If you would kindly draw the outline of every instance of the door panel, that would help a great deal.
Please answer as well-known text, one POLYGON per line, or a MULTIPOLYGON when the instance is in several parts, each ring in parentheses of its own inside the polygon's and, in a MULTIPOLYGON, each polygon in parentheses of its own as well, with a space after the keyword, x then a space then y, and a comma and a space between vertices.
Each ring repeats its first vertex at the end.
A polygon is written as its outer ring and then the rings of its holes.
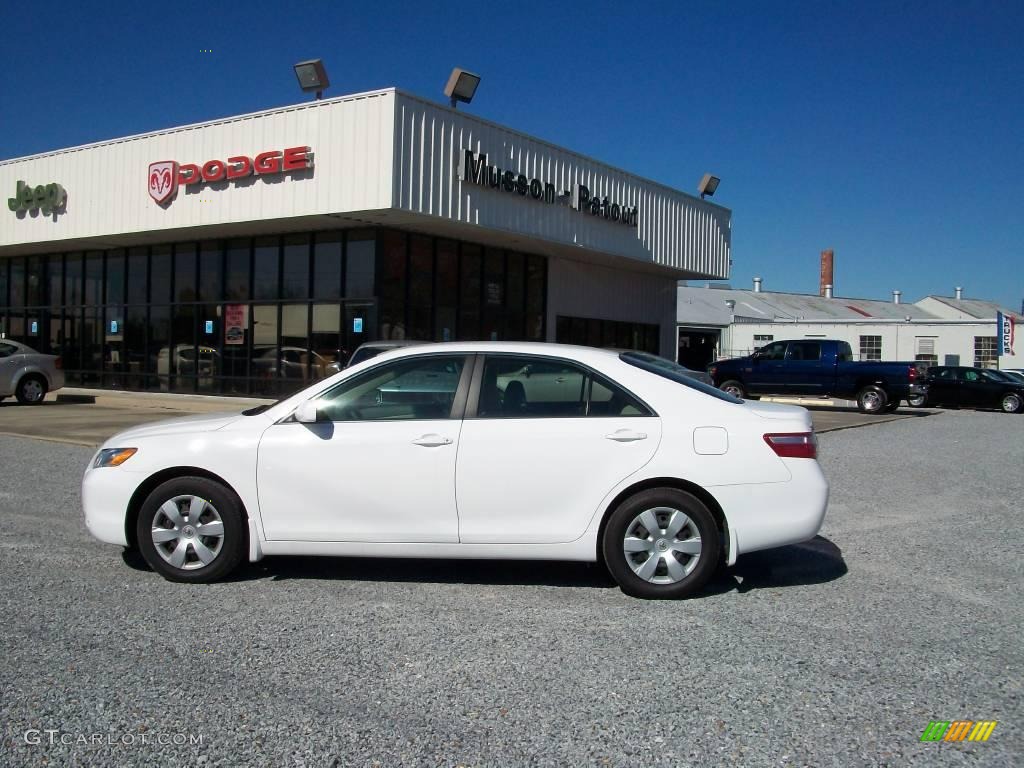
POLYGON ((787 385, 783 378, 784 361, 786 350, 786 342, 774 342, 761 348, 756 356, 751 356, 749 369, 742 371, 749 392, 753 393, 778 394, 784 394, 788 392, 787 385))
POLYGON ((271 540, 392 542, 454 542, 459 540, 454 488, 455 459, 459 443, 459 419, 414 421, 325 422, 313 424, 285 423, 274 425, 265 432, 260 443, 257 473, 260 508, 266 537, 271 540), (452 442, 426 446, 415 442, 433 434, 452 442))
POLYGON ((267 429, 261 438, 257 466, 257 485, 265 535, 272 540, 384 542, 457 542, 458 526, 455 498, 455 467, 461 424, 461 405, 468 387, 469 369, 467 356, 420 354, 382 363, 340 382, 315 400, 321 420, 308 425, 288 419, 267 429))
MULTIPOLYGON (((566 543, 580 537, 609 491, 651 459, 661 438, 661 422, 645 406, 615 384, 572 363, 559 363, 558 373, 542 383, 525 381, 518 364, 511 356, 487 356, 480 375, 479 403, 471 403, 461 432, 456 478, 460 541, 467 543, 566 543), (571 385, 572 398, 564 386, 571 385)), ((555 363, 539 361, 530 365, 533 372, 554 370, 555 363)))

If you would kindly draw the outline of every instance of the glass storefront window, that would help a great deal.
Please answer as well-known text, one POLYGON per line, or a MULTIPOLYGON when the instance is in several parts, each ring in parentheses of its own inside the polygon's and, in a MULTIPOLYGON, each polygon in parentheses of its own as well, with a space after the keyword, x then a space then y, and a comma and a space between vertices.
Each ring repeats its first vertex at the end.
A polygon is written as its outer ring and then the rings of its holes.
MULTIPOLYGON (((59 254, 48 257, 47 268, 48 293, 47 302, 53 310, 57 310, 64 305, 64 256, 59 254)), ((0 305, 3 301, 3 293, 0 289, 0 305)))
POLYGON ((254 298, 258 300, 278 299, 280 295, 279 281, 280 253, 278 238, 258 238, 254 241, 253 258, 253 278, 254 298))
POLYGON ((389 230, 363 229, 171 244, 0 259, 0 328, 10 337, 62 356, 68 384, 180 391, 280 396, 343 368, 356 346, 380 338, 438 340, 493 338, 543 338, 546 259, 447 239, 389 230))
POLYGON ((176 245, 174 251, 174 295, 177 302, 195 302, 198 296, 196 283, 197 277, 197 251, 195 245, 190 243, 176 245))
POLYGON ((168 245, 161 245, 152 248, 150 261, 151 279, 150 301, 156 304, 162 304, 172 300, 172 248, 168 245))
POLYGON ((374 231, 353 231, 347 233, 346 244, 345 296, 351 298, 365 299, 374 296, 375 252, 376 235, 374 231))
POLYGON ((318 299, 339 299, 342 295, 343 255, 343 236, 339 233, 317 233, 314 248, 313 284, 312 288, 313 298, 318 299))
POLYGON ((251 297, 250 282, 250 245, 248 240, 233 240, 228 243, 225 259, 226 269, 226 284, 225 295, 228 300, 244 301, 251 297))
POLYGON ((127 274, 126 278, 127 294, 126 300, 128 304, 138 305, 147 303, 147 292, 149 276, 148 261, 148 249, 136 247, 129 250, 127 258, 127 274))
POLYGON ((307 234, 285 235, 282 252, 282 286, 281 299, 304 299, 310 296, 310 236, 307 234))
POLYGON ((406 339, 405 319, 407 279, 406 263, 407 259, 407 239, 404 233, 389 230, 384 232, 381 238, 381 246, 377 268, 378 268, 380 299, 380 339, 406 339))
POLYGON ((222 287, 223 253, 220 241, 209 241, 201 243, 199 250, 199 268, 198 301, 215 302, 221 300, 223 292, 222 287))
POLYGON ((105 300, 107 304, 124 303, 125 275, 125 250, 116 250, 106 253, 106 277, 105 300))

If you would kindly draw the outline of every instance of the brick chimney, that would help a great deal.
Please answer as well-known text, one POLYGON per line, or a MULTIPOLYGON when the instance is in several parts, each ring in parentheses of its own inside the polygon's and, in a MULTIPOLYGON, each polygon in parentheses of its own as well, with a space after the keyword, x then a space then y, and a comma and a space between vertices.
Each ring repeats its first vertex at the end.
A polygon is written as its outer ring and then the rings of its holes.
POLYGON ((819 295, 826 296, 826 286, 834 286, 834 251, 831 249, 826 249, 821 252, 819 295))

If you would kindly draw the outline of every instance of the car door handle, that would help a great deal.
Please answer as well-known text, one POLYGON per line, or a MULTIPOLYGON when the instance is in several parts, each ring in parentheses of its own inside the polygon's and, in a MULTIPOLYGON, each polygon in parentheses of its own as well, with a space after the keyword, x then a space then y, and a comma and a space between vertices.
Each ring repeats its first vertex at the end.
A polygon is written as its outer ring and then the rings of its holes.
POLYGON ((422 436, 412 441, 413 444, 426 447, 437 447, 445 445, 449 445, 453 442, 451 438, 440 436, 441 435, 431 433, 422 436))
POLYGON ((631 442, 647 439, 647 434, 626 429, 620 429, 613 433, 606 435, 606 439, 612 440, 618 442, 631 442))

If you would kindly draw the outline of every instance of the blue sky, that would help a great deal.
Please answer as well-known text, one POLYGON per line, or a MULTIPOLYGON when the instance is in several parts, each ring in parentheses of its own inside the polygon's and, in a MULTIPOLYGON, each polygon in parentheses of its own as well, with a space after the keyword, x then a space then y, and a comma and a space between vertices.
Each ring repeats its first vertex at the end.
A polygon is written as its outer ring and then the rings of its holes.
POLYGON ((328 96, 394 86, 437 99, 453 64, 477 71, 484 78, 470 111, 689 192, 706 170, 723 178, 715 200, 733 210, 733 286, 744 287, 758 274, 770 290, 816 292, 819 251, 835 248, 837 294, 887 299, 896 287, 910 300, 963 285, 967 296, 994 299, 1019 310, 1024 293, 1024 7, 1019 1, 900 2, 511 3, 171 2, 3 3, 5 77, 0 82, 0 159, 301 101, 290 65, 303 58, 324 57, 333 83, 328 96))

